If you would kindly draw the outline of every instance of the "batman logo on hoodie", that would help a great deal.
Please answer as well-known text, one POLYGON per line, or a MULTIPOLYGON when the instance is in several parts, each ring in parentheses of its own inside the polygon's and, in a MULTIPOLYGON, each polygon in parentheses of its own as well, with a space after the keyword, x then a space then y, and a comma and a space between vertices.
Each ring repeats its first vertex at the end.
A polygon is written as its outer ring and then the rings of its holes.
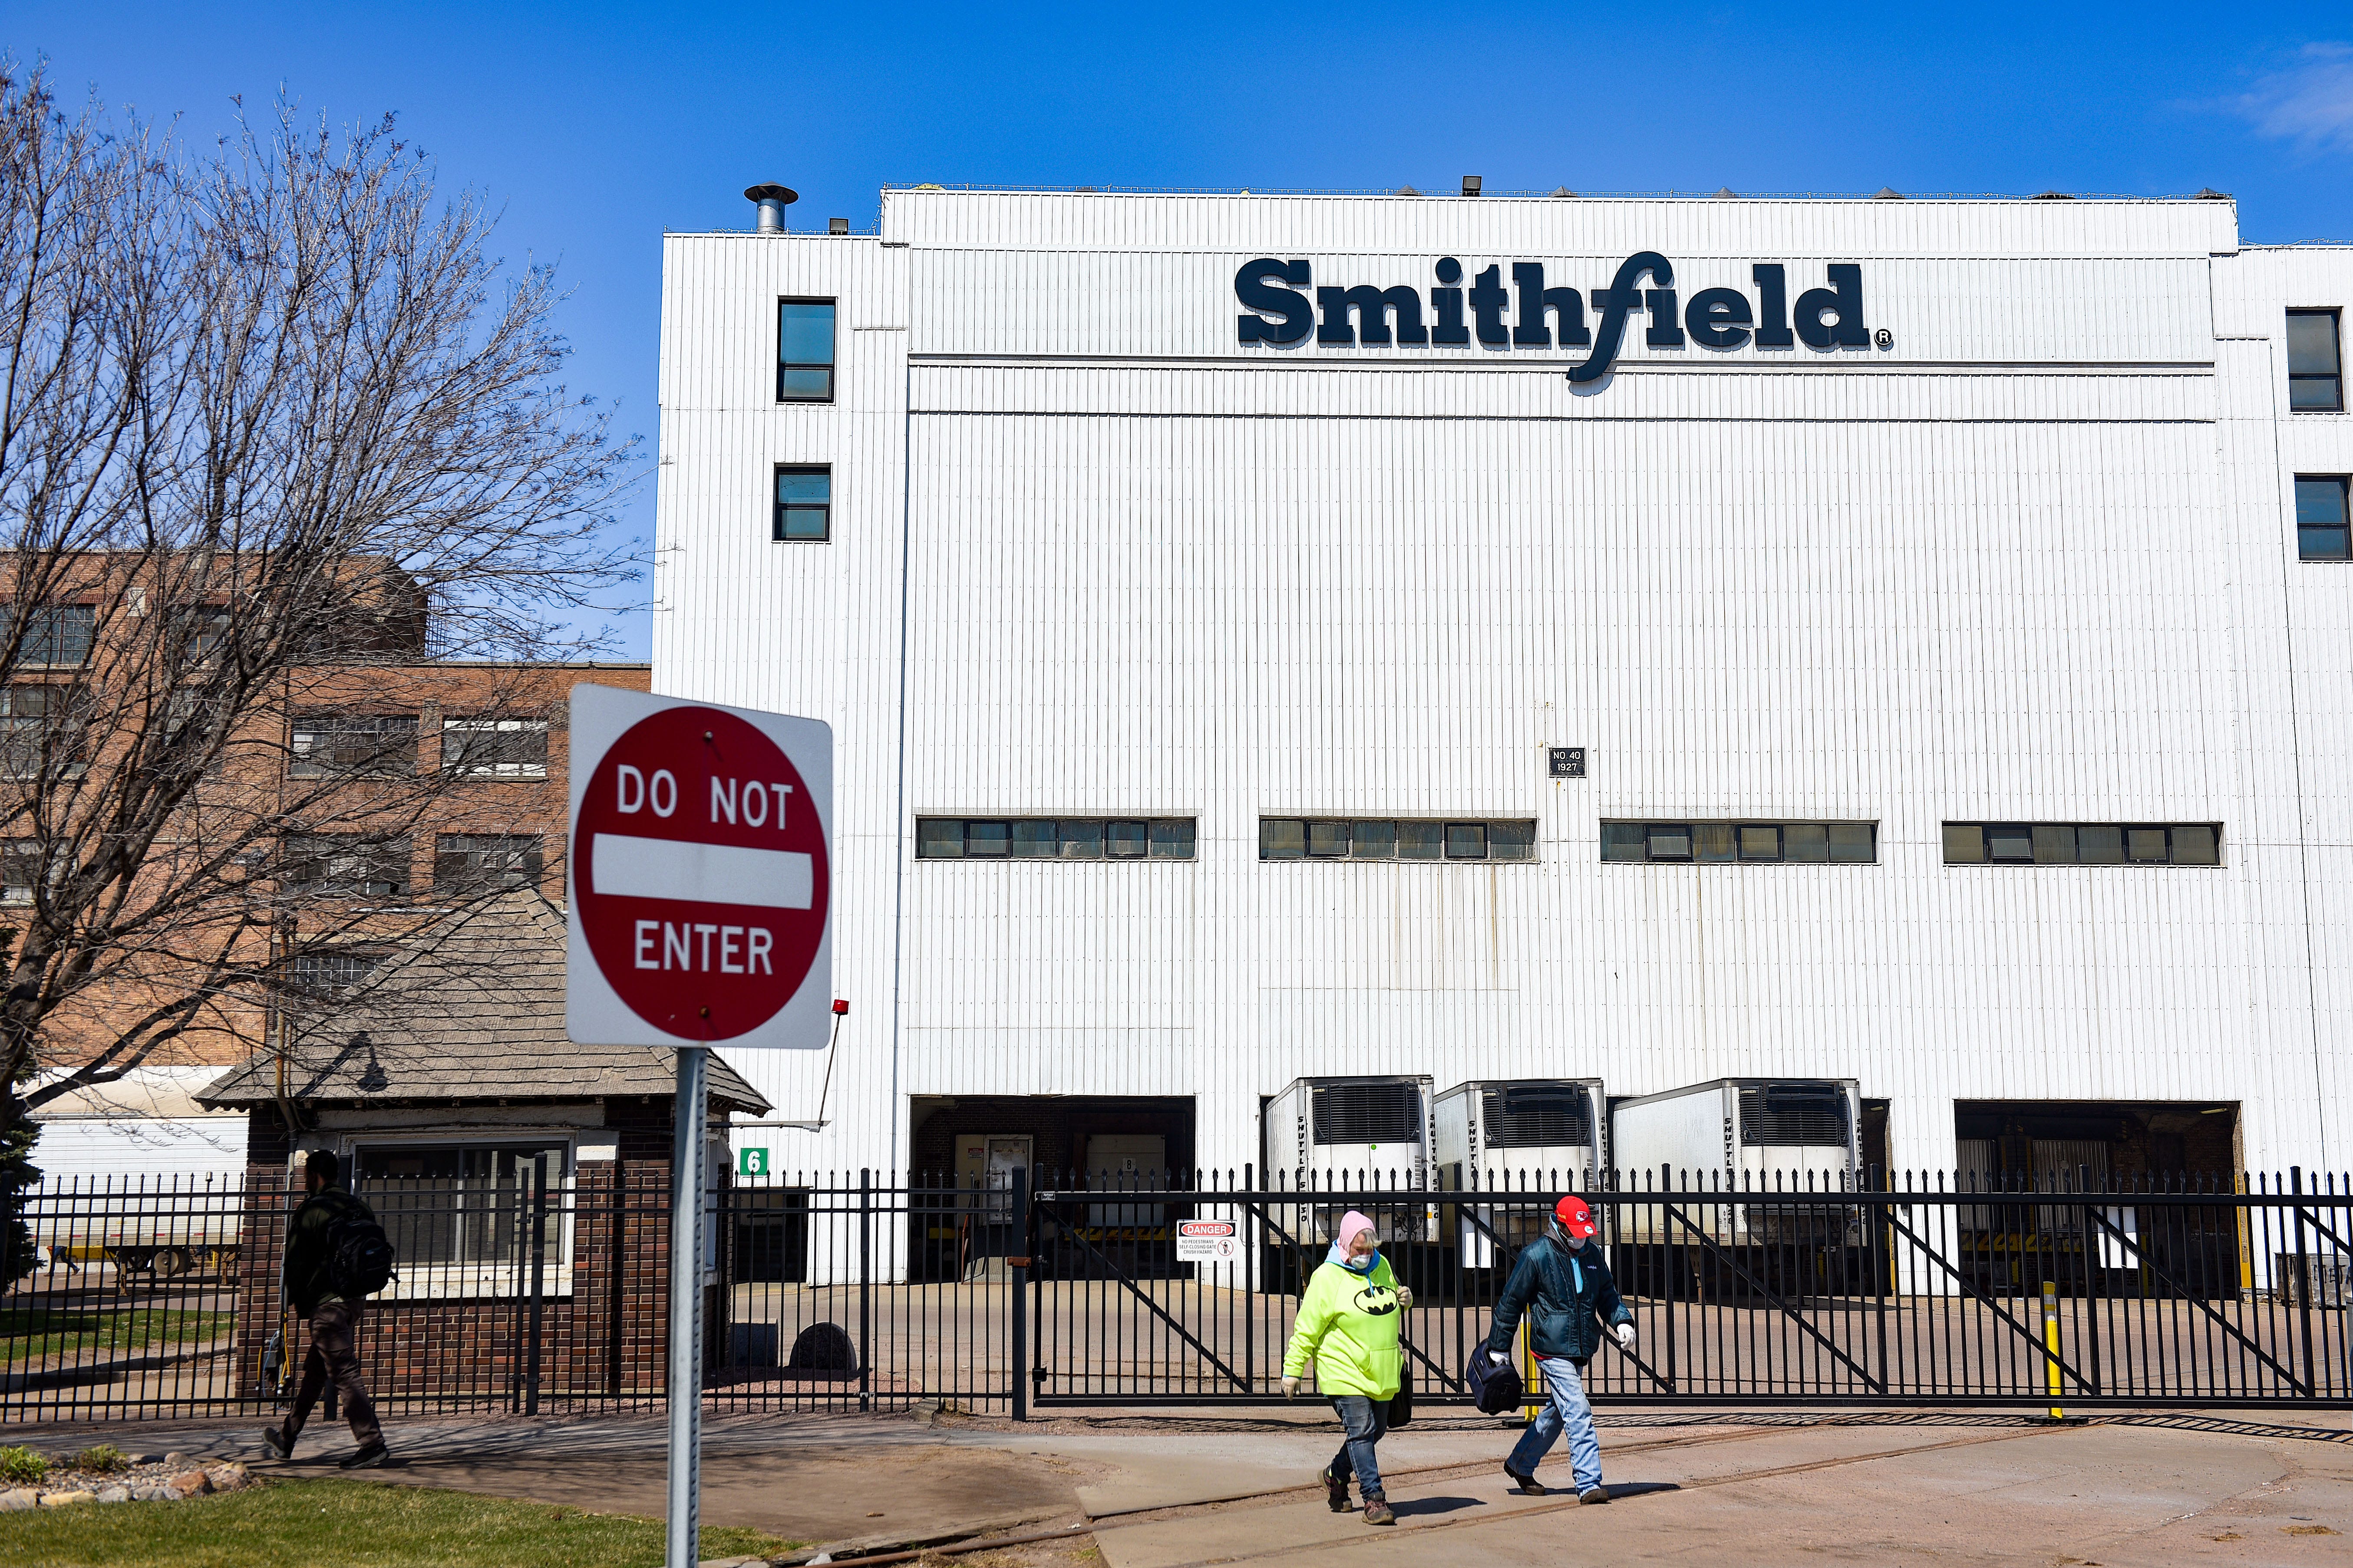
POLYGON ((1398 1310, 1395 1290, 1391 1287, 1373 1285, 1359 1290, 1352 1301, 1357 1310, 1372 1316, 1388 1315, 1398 1310))

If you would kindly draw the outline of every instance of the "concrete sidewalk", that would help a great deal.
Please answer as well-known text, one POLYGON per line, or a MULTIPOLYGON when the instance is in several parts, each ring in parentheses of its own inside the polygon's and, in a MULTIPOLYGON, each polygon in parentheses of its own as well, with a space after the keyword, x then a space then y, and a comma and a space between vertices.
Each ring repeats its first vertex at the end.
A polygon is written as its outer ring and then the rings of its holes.
MULTIPOLYGON (((1505 1420, 1432 1409, 1380 1447, 1400 1525, 1383 1531, 1328 1511, 1314 1479, 1338 1443, 1337 1425, 1321 1405, 1196 1415, 1113 1411, 1029 1423, 881 1416, 716 1415, 706 1418, 703 1518, 708 1524, 753 1526, 792 1540, 875 1546, 1090 1520, 1109 1568, 1183 1568, 1213 1562, 1362 1562, 1364 1553, 1419 1563, 1641 1562, 1707 1554, 1743 1563, 1905 1559, 1960 1563, 2317 1563, 2340 1558, 2353 1535, 2353 1434, 2339 1413, 2284 1423, 2276 1416, 2147 1416, 2055 1430, 2003 1414, 1611 1413, 1601 1421, 1609 1479, 1630 1495, 1607 1509, 1578 1509, 1567 1495, 1525 1499, 1507 1489, 1498 1466, 1516 1433, 1505 1420)), ((396 1464, 364 1475, 386 1483, 438 1486, 652 1517, 663 1511, 663 1426, 638 1413, 568 1419, 392 1419, 396 1464)), ((6 1438, 59 1449, 111 1440, 129 1450, 256 1459, 258 1424, 11 1427, 6 1438)), ((259 1473, 328 1475, 351 1441, 344 1430, 314 1425, 292 1466, 255 1465, 259 1473)), ((1566 1488, 1566 1457, 1558 1448, 1542 1476, 1566 1488)))
POLYGON ((1099 1521, 1095 1537, 1109 1568, 1190 1568, 1212 1563, 1461 1564, 1720 1561, 1746 1565, 1831 1561, 2132 1565, 2206 1562, 2263 1564, 2343 1562, 2353 1529, 2353 1447, 2335 1433, 2252 1423, 2049 1427, 1951 1423, 1783 1426, 1665 1433, 1605 1429, 1605 1466, 1620 1500, 1604 1509, 1577 1507, 1558 1451, 1539 1475, 1563 1490, 1546 1499, 1519 1496, 1500 1475, 1500 1443, 1474 1468, 1415 1475, 1392 1464, 1388 1497, 1399 1518, 1395 1529, 1368 1528, 1356 1513, 1332 1515, 1318 1491, 1099 1521))

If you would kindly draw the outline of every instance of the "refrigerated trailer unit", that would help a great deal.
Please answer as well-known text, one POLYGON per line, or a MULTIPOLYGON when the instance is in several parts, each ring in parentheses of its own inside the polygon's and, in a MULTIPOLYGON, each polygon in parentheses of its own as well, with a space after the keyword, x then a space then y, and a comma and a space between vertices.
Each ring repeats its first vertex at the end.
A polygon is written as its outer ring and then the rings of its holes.
MULTIPOLYGON (((1431 1078, 1423 1075, 1299 1078, 1267 1102, 1262 1117, 1263 1173, 1268 1187, 1341 1192, 1364 1187, 1421 1194, 1430 1185, 1431 1078)), ((1299 1243, 1327 1244, 1344 1206, 1311 1201, 1277 1206, 1293 1238, 1299 1243)), ((1429 1217, 1425 1204, 1383 1205, 1369 1213, 1380 1227, 1383 1240, 1428 1239, 1429 1217)))
POLYGON ((1723 1079, 1618 1102, 1610 1110, 1610 1134, 1622 1191, 1610 1218, 1623 1274, 1649 1293, 1749 1294, 1757 1290, 1848 1293, 1879 1271, 1864 1263, 1861 1210, 1838 1197, 1860 1184, 1859 1085, 1852 1079, 1723 1079), (1672 1205, 1641 1201, 1642 1191, 1701 1194, 1697 1200, 1672 1205))
MULTIPOLYGON (((1434 1111, 1435 1184, 1440 1189, 1526 1192, 1593 1191, 1608 1163, 1606 1101, 1599 1078, 1475 1080, 1458 1085, 1436 1098, 1434 1111)), ((1546 1212, 1542 1206, 1464 1205, 1443 1213, 1465 1268, 1492 1267, 1496 1242, 1516 1248, 1541 1234, 1546 1212)))

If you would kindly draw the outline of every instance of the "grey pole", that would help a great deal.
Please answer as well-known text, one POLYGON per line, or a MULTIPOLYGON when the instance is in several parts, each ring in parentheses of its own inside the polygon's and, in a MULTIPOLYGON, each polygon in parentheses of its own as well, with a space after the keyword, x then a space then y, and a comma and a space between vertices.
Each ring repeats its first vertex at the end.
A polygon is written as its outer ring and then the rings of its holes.
POLYGON ((670 1274, 670 1354, 666 1389, 669 1427, 666 1568, 697 1568, 699 1552, 700 1387, 702 1373, 702 1234, 707 1047, 683 1046, 678 1050, 673 1159, 670 1274))

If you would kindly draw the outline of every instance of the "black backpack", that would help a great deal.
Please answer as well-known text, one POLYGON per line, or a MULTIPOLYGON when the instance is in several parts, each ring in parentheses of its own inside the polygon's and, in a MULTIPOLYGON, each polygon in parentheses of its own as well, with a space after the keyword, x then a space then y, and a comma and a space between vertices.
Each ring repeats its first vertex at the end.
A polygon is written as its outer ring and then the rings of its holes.
POLYGON ((325 1270, 327 1287, 335 1296, 353 1302, 384 1289, 395 1275, 396 1252, 384 1228, 366 1206, 353 1199, 341 1205, 324 1232, 327 1253, 325 1270))

